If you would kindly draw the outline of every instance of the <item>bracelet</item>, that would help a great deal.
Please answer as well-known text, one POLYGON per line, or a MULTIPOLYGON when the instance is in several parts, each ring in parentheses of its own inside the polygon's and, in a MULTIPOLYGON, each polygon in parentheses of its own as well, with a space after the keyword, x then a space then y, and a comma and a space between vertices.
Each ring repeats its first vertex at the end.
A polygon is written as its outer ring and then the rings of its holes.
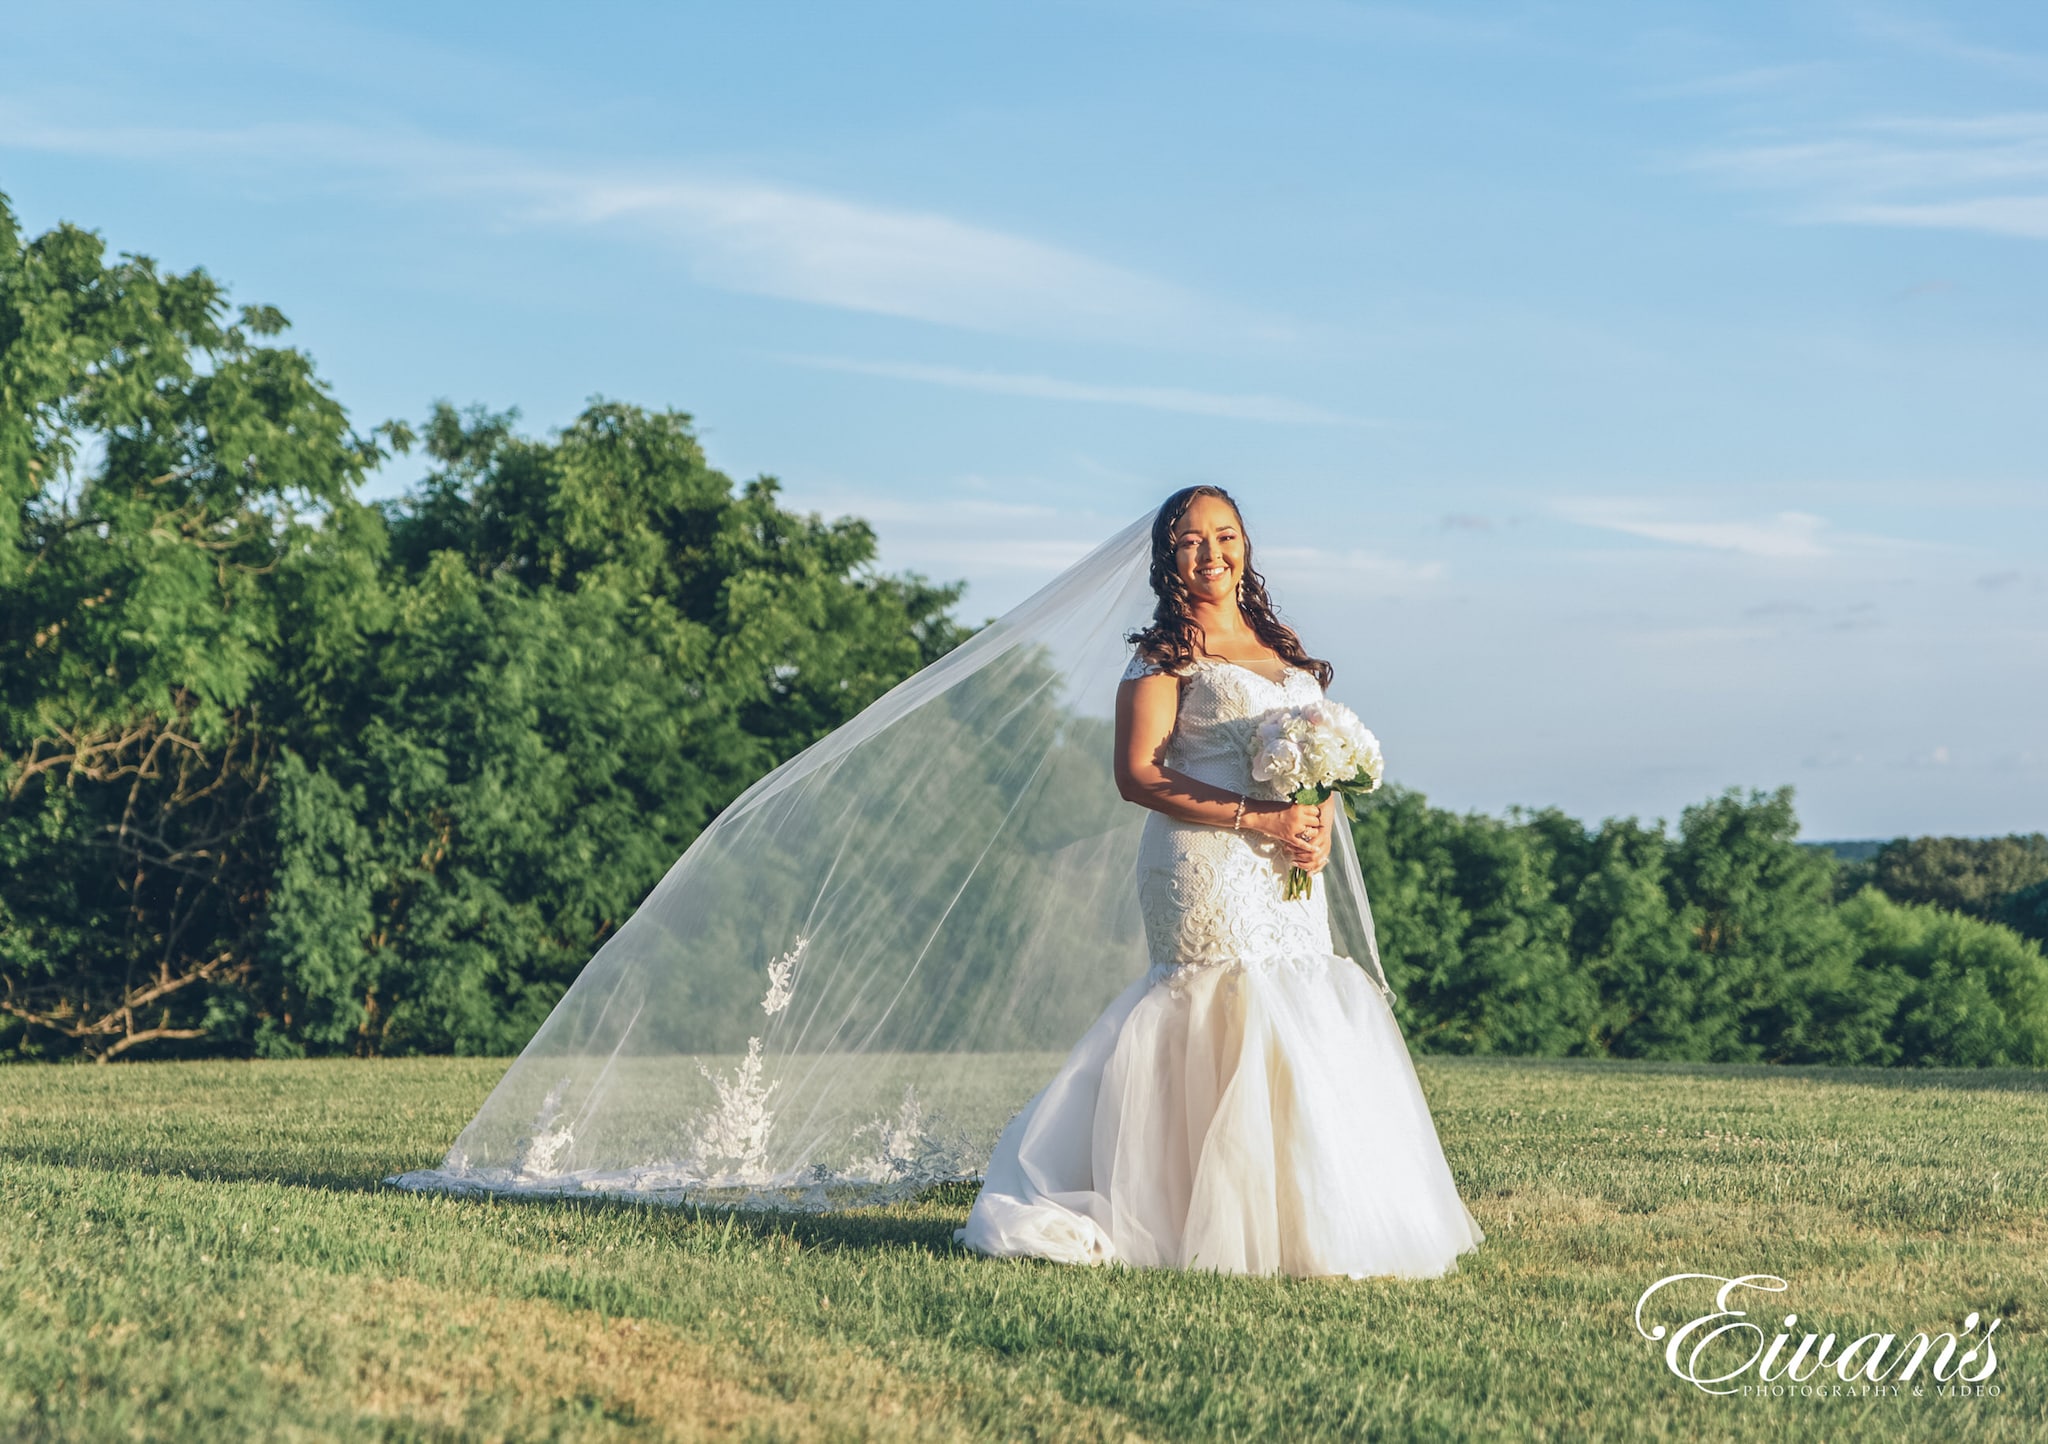
POLYGON ((1237 803, 1233 824, 1233 831, 1240 831, 1247 800, 1245 796, 1240 794, 1237 803))

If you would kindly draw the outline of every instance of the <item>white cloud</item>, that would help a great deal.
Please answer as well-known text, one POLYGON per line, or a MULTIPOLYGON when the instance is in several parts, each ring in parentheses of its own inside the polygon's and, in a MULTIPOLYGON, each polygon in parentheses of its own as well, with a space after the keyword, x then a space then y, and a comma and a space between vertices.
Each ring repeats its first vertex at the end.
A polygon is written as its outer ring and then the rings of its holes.
POLYGON ((1773 600, 1756 604, 1744 609, 1743 615, 1756 619, 1771 621, 1799 618, 1813 615, 1816 609, 1809 604, 1787 600, 1773 600))
POLYGON ((1302 402, 1268 395, 1221 393, 1171 387, 1083 383, 1040 375, 965 369, 947 366, 793 355, 777 358, 801 366, 1005 395, 1043 399, 1124 406, 1232 419, 1292 424, 1366 426, 1378 423, 1331 412, 1302 402))
MULTIPOLYGON (((1085 506, 1055 505, 1029 499, 1041 495, 1064 495, 1065 488, 1041 487, 1026 478, 1003 482, 1004 499, 947 493, 919 496, 886 493, 837 481, 791 482, 784 488, 782 503, 800 511, 818 511, 828 516, 854 515, 875 525, 879 547, 878 564, 884 571, 916 571, 938 582, 965 581, 969 587, 955 614, 974 623, 1007 611, 1135 518, 1102 513, 1085 506)), ((963 478, 960 487, 980 487, 982 478, 963 478)))
POLYGON ((746 181, 589 179, 565 173, 529 171, 516 182, 536 197, 534 215, 587 225, 636 224, 679 243, 700 279, 723 288, 987 331, 1095 336, 1187 329, 1203 309, 1192 296, 1155 279, 1051 245, 928 212, 882 208, 832 196, 746 181))
POLYGON ((1766 520, 1708 521, 1670 519, 1649 515, 1640 503, 1621 501, 1580 501, 1559 503, 1561 513, 1580 524, 1679 545, 1730 551, 1759 558, 1794 559, 1828 556, 1830 549, 1821 542, 1826 520, 1807 513, 1786 511, 1766 520))
POLYGON ((0 148, 161 164, 237 162, 266 175, 283 172, 294 182, 396 184, 414 198, 492 202, 497 223, 628 230, 673 248, 705 285, 741 292, 992 332, 1115 339, 1184 339, 1202 332, 1269 333, 1277 323, 1213 305, 1170 283, 1059 246, 926 210, 885 206, 759 180, 571 163, 446 141, 420 132, 278 122, 226 129, 52 123, 19 101, 0 104, 0 148))
POLYGON ((1790 218, 1801 222, 1946 229, 2031 238, 2048 238, 2048 112, 2019 112, 1955 118, 1899 118, 1868 121, 1830 137, 1722 148, 1695 157, 1691 166, 1741 185, 1787 192, 1797 198, 1790 218))
MULTIPOLYGON (((1326 598, 1403 597, 1431 593, 1446 571, 1440 561, 1391 557, 1359 549, 1337 549, 1267 545, 1254 547, 1254 566, 1270 579, 1277 573, 1286 576, 1288 588, 1326 598)), ((1285 609, 1287 598, 1274 598, 1285 609)))
POLYGON ((1833 62, 1798 62, 1789 64, 1755 67, 1701 76, 1686 80, 1642 86, 1628 93, 1639 98, 1657 100, 1779 92, 1810 85, 1817 79, 1833 72, 1837 67, 1833 62))
POLYGON ((1953 229, 2034 239, 2048 239, 2048 194, 2036 196, 2002 196, 1960 201, 1913 204, 1842 204, 1817 213, 1818 218, 1853 224, 1914 228, 1953 229))
POLYGON ((1929 56, 2036 79, 2048 77, 2048 60, 2031 52, 1980 43, 1965 38, 1943 24, 1921 17, 1910 17, 1884 10, 1865 10, 1853 15, 1856 24, 1863 32, 1912 53, 1917 58, 1929 56))

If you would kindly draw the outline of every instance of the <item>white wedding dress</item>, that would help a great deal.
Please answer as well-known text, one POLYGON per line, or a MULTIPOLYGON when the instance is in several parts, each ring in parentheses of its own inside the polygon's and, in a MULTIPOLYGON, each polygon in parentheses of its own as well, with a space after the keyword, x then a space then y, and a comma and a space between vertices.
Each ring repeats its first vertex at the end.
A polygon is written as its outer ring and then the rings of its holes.
MULTIPOLYGON (((1439 1277, 1485 1238, 1455 1187, 1402 1034, 1379 988, 1355 962, 1334 952, 1322 880, 1308 900, 1282 900, 1288 860, 1275 844, 1248 834, 1150 813, 1142 836, 1136 878, 1152 968, 1097 1018, 1051 1082, 1003 1130, 960 1241, 984 1254, 1262 1274, 1439 1277)), ((1250 733, 1259 714, 1321 697, 1315 678, 1291 668, 1277 681, 1237 664, 1210 660, 1187 669, 1165 762, 1180 773, 1255 797, 1274 794, 1249 776, 1250 733)), ((1126 678, 1160 670, 1134 659, 1126 678)))

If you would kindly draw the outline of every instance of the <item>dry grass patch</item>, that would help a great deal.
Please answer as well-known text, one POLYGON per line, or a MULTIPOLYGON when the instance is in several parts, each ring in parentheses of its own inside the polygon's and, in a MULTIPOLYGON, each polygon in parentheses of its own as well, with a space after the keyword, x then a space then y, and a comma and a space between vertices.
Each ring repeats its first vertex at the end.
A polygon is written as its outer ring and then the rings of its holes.
POLYGON ((660 1440, 692 1441, 770 1435, 795 1441, 847 1437, 849 1419, 863 1419, 874 1440, 948 1440, 967 1437, 947 1422, 943 1395, 905 1380, 869 1356, 797 1345, 765 1322, 752 1356, 712 1348, 661 1322, 609 1317, 530 1299, 454 1298, 404 1278, 354 1282, 331 1315, 340 1366, 355 1379, 355 1405, 365 1416, 463 1431, 479 1428, 520 1430, 542 1420, 584 1414, 599 1433, 607 1421, 660 1440))

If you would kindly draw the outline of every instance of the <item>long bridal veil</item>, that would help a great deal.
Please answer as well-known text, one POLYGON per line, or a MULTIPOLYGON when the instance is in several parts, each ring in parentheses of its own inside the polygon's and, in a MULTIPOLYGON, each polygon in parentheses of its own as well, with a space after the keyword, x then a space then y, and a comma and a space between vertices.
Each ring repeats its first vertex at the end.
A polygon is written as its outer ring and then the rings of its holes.
MULTIPOLYGON (((940 1181, 978 1177, 1004 1124, 1047 1082, 1091 1020, 1148 965, 1133 881, 1143 810, 1120 799, 1111 776, 1112 705, 1129 650, 1124 639, 1152 612, 1147 513, 1020 605, 750 787, 695 840, 629 920, 593 957, 437 1167, 389 1180, 413 1189, 620 1196, 821 1209, 892 1201, 940 1181)), ((1317 885, 1328 888, 1336 947, 1380 980, 1370 913, 1347 829, 1337 828, 1337 849, 1317 885)))

